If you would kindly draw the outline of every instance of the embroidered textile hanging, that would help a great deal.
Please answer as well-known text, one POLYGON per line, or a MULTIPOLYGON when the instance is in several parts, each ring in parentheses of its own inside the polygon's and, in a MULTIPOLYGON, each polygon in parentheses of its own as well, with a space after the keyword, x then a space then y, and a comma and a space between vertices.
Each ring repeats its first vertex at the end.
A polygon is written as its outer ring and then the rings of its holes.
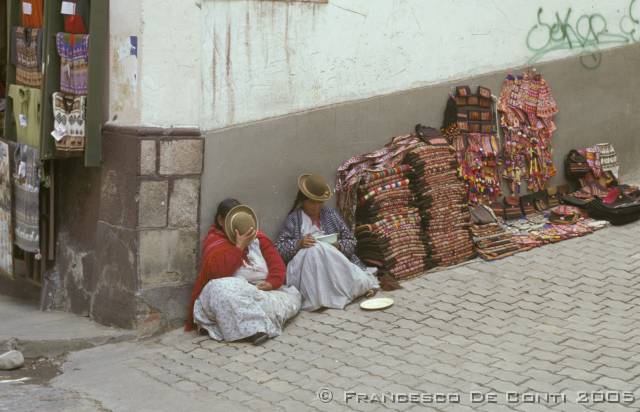
POLYGON ((477 88, 477 93, 473 94, 469 86, 456 86, 454 95, 449 96, 444 120, 443 132, 450 140, 455 150, 458 163, 458 174, 464 181, 467 189, 469 203, 489 203, 497 198, 500 194, 500 180, 498 170, 499 141, 496 132, 493 100, 490 89, 481 86, 477 88))
POLYGON ((522 192, 522 182, 532 192, 543 190, 547 181, 557 173, 553 163, 551 139, 556 126, 552 119, 558 111, 558 107, 549 87, 541 75, 526 72, 516 77, 509 75, 504 82, 498 103, 498 110, 500 114, 500 124, 504 138, 504 142, 502 154, 504 163, 502 176, 508 181, 511 192, 515 194, 522 192))
POLYGON ((88 90, 89 44, 89 35, 62 33, 56 34, 56 43, 61 62, 60 77, 60 90, 64 93, 75 95, 86 95, 88 90))

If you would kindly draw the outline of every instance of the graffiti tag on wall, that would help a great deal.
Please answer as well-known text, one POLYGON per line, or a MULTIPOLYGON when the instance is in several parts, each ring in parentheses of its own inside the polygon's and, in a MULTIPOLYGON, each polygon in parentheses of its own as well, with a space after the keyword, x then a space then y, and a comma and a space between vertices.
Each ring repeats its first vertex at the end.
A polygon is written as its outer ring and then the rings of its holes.
POLYGON ((600 13, 583 14, 575 17, 571 8, 567 9, 563 15, 557 11, 552 18, 545 17, 543 8, 539 8, 537 14, 537 22, 528 32, 526 42, 528 49, 534 53, 529 62, 530 64, 538 61, 547 54, 560 50, 572 50, 579 54, 581 64, 586 68, 595 70, 601 63, 602 55, 600 51, 602 47, 630 44, 638 41, 638 29, 640 29, 640 12, 634 9, 640 6, 637 0, 631 0, 625 14, 620 20, 615 32, 610 31, 607 19, 600 13))

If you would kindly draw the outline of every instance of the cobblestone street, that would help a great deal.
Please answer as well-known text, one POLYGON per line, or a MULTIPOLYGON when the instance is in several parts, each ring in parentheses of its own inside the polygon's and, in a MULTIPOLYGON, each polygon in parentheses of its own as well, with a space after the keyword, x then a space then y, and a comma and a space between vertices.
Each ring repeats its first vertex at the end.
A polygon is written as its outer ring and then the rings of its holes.
POLYGON ((61 376, 52 381, 55 387, 85 394, 104 410, 180 410, 212 410, 212 405, 229 411, 245 407, 250 410, 425 410, 567 410, 631 411, 640 409, 640 330, 636 327, 640 318, 640 222, 621 227, 610 227, 588 236, 539 248, 496 262, 476 261, 402 283, 405 289, 383 294, 395 298, 395 305, 383 312, 364 312, 356 304, 343 311, 330 310, 320 313, 301 313, 288 326, 283 335, 258 348, 246 343, 223 344, 177 330, 154 341, 109 345, 72 354, 61 376), (449 394, 449 403, 428 402, 422 405, 402 403, 357 403, 355 397, 344 402, 346 390, 370 395, 384 392, 449 394), (522 403, 525 392, 560 394, 529 403, 522 403), (485 401, 472 403, 469 391, 480 392, 485 401), (323 388, 333 393, 323 392, 325 403, 317 395, 323 388), (491 393, 496 393, 495 403, 488 402, 491 393), (506 392, 517 392, 507 400, 506 392))

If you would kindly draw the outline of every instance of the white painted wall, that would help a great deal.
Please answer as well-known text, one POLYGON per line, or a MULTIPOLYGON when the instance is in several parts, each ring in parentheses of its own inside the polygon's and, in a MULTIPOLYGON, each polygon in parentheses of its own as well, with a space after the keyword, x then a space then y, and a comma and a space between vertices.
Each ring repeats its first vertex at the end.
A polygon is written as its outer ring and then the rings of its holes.
POLYGON ((144 46, 141 51, 142 67, 142 95, 144 100, 141 116, 142 125, 175 126, 199 126, 202 102, 201 83, 201 73, 202 39, 201 22, 203 17, 200 2, 195 0, 143 0, 143 28, 144 46))
MULTIPOLYGON (((543 20, 554 22, 556 11, 564 18, 569 7, 573 8, 568 23, 575 29, 579 16, 597 13, 603 18, 593 22, 598 33, 606 24, 610 33, 621 33, 619 23, 628 10, 630 0, 584 0, 577 2, 566 0, 447 0, 329 0, 327 4, 285 1, 237 0, 142 0, 142 40, 140 44, 140 123, 146 126, 196 126, 209 130, 351 100, 364 98, 527 64, 534 54, 526 45, 527 33, 536 24, 538 8, 543 7, 543 20)), ((624 38, 600 36, 601 49, 623 45, 624 38)), ((584 50, 561 50, 542 56, 543 61, 574 55, 584 50)), ((584 36, 587 32, 586 20, 581 20, 578 29, 584 36)), ((538 43, 545 41, 542 27, 534 38, 538 43)), ((622 28, 631 30, 631 20, 625 19, 622 28)), ((635 16, 640 16, 640 5, 635 5, 635 16)), ((112 90, 112 100, 119 95, 119 90, 112 90)))
POLYGON ((132 2, 128 0, 111 0, 109 13, 110 33, 110 75, 109 118, 113 123, 128 125, 135 125, 140 124, 141 95, 140 90, 138 58, 130 53, 131 36, 137 36, 139 44, 141 40, 142 6, 140 2, 132 2))
POLYGON ((110 123, 119 125, 170 126, 199 126, 202 100, 201 86, 202 54, 201 29, 203 16, 200 3, 192 0, 111 0, 110 7, 110 123), (129 54, 130 36, 138 36, 138 54, 135 58, 129 54))

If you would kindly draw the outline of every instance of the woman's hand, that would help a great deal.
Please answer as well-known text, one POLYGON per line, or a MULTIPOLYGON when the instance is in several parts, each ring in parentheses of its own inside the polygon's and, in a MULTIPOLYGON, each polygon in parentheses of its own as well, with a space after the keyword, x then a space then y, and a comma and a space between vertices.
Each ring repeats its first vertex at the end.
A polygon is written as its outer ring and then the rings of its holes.
POLYGON ((251 242, 256 233, 256 231, 254 228, 250 228, 245 234, 241 235, 237 229, 235 229, 236 239, 235 246, 239 249, 243 251, 245 250, 245 249, 251 242))
POLYGON ((273 290, 273 286, 270 282, 264 281, 262 281, 257 284, 256 285, 257 289, 264 291, 269 291, 273 290))
POLYGON ((311 235, 306 235, 300 240, 298 244, 299 248, 308 248, 313 246, 316 242, 315 238, 311 235))

